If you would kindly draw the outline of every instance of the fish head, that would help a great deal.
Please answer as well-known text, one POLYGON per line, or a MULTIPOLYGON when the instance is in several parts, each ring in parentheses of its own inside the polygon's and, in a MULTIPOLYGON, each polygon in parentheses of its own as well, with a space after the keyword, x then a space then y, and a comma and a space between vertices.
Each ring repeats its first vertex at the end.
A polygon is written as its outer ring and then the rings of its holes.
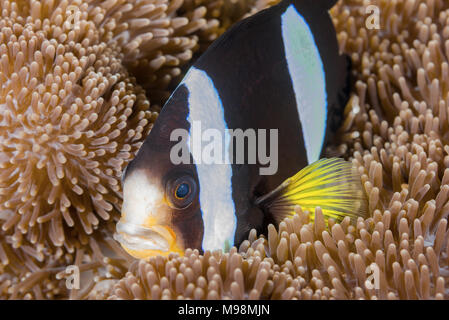
POLYGON ((137 258, 144 259, 157 255, 162 255, 166 256, 171 253, 178 253, 182 255, 186 248, 201 248, 201 242, 203 230, 200 207, 198 198, 199 186, 195 166, 191 164, 174 164, 170 157, 170 149, 176 142, 170 140, 170 133, 176 128, 186 128, 184 109, 181 89, 164 108, 149 135, 139 150, 136 156, 128 165, 122 174, 123 198, 121 217, 116 226, 114 237, 128 253, 137 258))

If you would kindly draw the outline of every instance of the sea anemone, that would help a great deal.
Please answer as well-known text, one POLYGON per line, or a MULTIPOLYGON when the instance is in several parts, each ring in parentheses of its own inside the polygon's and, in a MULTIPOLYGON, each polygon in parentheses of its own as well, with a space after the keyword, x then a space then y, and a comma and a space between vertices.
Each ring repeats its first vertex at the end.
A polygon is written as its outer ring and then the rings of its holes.
POLYGON ((238 253, 235 247, 228 253, 224 254, 220 251, 207 252, 203 255, 199 255, 198 251, 188 249, 183 257, 172 255, 167 260, 160 256, 151 258, 148 262, 141 260, 134 263, 125 277, 115 284, 109 299, 223 299, 290 299, 295 296, 299 282, 290 275, 278 271, 279 267, 275 265, 272 259, 264 259, 256 255, 250 258, 244 258, 245 252, 238 253))
POLYGON ((106 223, 101 229, 89 237, 89 241, 87 245, 74 248, 59 247, 52 251, 45 248, 39 251, 31 244, 25 243, 18 247, 13 244, 10 236, 4 236, 0 233, 0 299, 83 299, 88 297, 94 288, 101 293, 109 292, 110 286, 105 288, 104 284, 109 282, 109 279, 115 279, 123 277, 134 260, 121 247, 111 236, 115 224, 111 221, 106 223), (66 285, 68 279, 75 271, 80 277, 79 288, 75 287, 71 288, 66 285))
MULTIPOLYGON (((326 225, 319 207, 312 213, 296 209, 297 215, 269 228, 268 235, 258 235, 253 230, 248 239, 228 253, 187 251, 184 256, 155 257, 147 261, 134 261, 111 238, 114 226, 114 219, 104 220, 94 206, 83 222, 75 204, 93 203, 91 192, 105 196, 104 201, 113 207, 107 214, 114 216, 120 206, 120 188, 114 189, 110 179, 119 180, 121 170, 132 157, 157 116, 157 112, 191 60, 194 52, 202 52, 210 42, 236 21, 278 1, 259 0, 249 1, 192 0, 176 1, 151 1, 79 2, 82 25, 89 26, 72 42, 56 37, 44 43, 50 33, 74 37, 74 31, 66 32, 62 26, 50 28, 56 16, 66 14, 67 1, 50 8, 49 3, 19 7, 15 2, 5 1, 2 7, 1 83, 9 86, 2 91, 1 123, 23 124, 0 129, 1 155, 0 224, 5 231, 0 232, 0 298, 143 299, 259 299, 449 299, 449 149, 448 145, 449 115, 447 92, 449 85, 449 4, 441 0, 402 0, 392 1, 341 0, 331 11, 341 51, 351 56, 354 85, 336 145, 328 147, 327 154, 349 158, 359 171, 368 198, 370 218, 358 220, 354 226, 347 218, 338 224, 332 220, 326 225), (98 165, 86 169, 90 176, 78 169, 73 176, 59 178, 57 170, 58 152, 50 144, 42 174, 22 175, 28 164, 23 157, 34 152, 30 142, 41 138, 36 135, 23 137, 37 110, 55 110, 60 100, 68 96, 69 105, 61 104, 60 119, 74 104, 77 108, 70 116, 86 111, 82 107, 102 98, 103 114, 108 114, 116 90, 137 118, 127 124, 122 134, 105 143, 116 142, 119 151, 128 132, 141 133, 141 138, 123 158, 116 153, 106 153, 94 159, 87 157, 97 137, 86 135, 92 128, 75 129, 83 117, 70 130, 82 133, 82 149, 65 157, 70 161, 97 161, 98 165), (55 188, 48 173, 48 163, 54 164, 54 175, 61 184, 61 194, 74 186, 73 177, 84 193, 66 208, 73 220, 73 227, 65 221, 61 204, 66 201, 57 197, 53 205, 47 203, 51 192, 35 194, 33 202, 26 191, 38 185, 43 191, 55 188), (55 58, 61 45, 77 63, 60 66, 40 63, 37 70, 30 53, 39 52, 42 62, 52 53, 55 58), (64 284, 68 265, 77 265, 85 276, 80 290, 68 290, 64 284), (366 23, 373 11, 366 13, 370 4, 378 8, 380 30, 368 28, 366 23), (162 12, 150 25, 138 17, 145 17, 145 8, 162 12), (64 72, 68 83, 75 74, 80 79, 69 93, 61 83, 64 72), (117 78, 106 91, 98 81, 107 74, 117 78), (103 195, 91 182, 91 176, 100 178, 108 192, 103 195), (27 200, 35 210, 25 221, 26 207, 20 210, 27 200), (145 88, 152 102, 151 108, 138 84, 145 88), (155 30, 152 38, 143 35, 150 29, 155 30), (15 128, 20 128, 16 135, 5 135, 15 128), (168 43, 155 48, 150 44, 163 42, 168 43), (37 14, 44 15, 48 20, 35 19, 37 14), (60 83, 62 88, 53 89, 53 83, 60 83), (140 7, 136 12, 129 10, 130 6, 140 7), (136 47, 124 48, 130 42, 136 47)), ((61 123, 47 120, 40 130, 51 138, 44 125, 61 123)), ((93 123, 103 124, 100 115, 93 123)))
POLYGON ((49 245, 71 247, 75 244, 70 234, 74 232, 81 243, 88 243, 88 237, 102 220, 108 220, 113 213, 119 211, 121 171, 139 148, 157 114, 149 110, 149 103, 142 89, 130 78, 111 48, 105 43, 97 41, 93 21, 81 20, 78 28, 65 30, 63 17, 57 14, 51 19, 39 15, 39 2, 31 2, 30 15, 26 18, 16 17, 13 10, 0 21, 2 27, 0 48, 2 93, 0 97, 0 151, 0 166, 2 170, 0 182, 0 209, 3 232, 11 232, 15 245, 19 246, 24 236, 33 244, 45 247, 49 245))
POLYGON ((279 2, 279 0, 184 0, 182 10, 193 11, 195 7, 200 5, 204 8, 205 16, 206 18, 210 19, 210 28, 206 29, 198 34, 200 44, 205 42, 206 46, 227 30, 231 26, 236 22, 260 11, 270 6, 279 2))
POLYGON ((46 251, 40 252, 29 244, 24 244, 16 249, 9 239, 0 233, 0 299, 13 298, 19 298, 28 299, 33 297, 37 299, 51 299, 59 296, 64 290, 63 283, 50 278, 50 269, 57 264, 63 264, 69 261, 64 261, 63 251, 60 247, 51 257, 45 256, 46 251))
POLYGON ((109 299, 309 299, 317 300, 340 299, 447 299, 445 284, 449 265, 447 239, 444 231, 446 223, 440 222, 434 244, 430 246, 425 244, 422 233, 411 239, 403 232, 398 240, 392 234, 398 234, 398 230, 390 227, 392 223, 378 214, 367 220, 359 219, 356 226, 351 225, 349 217, 339 224, 331 222, 327 229, 320 207, 316 209, 313 224, 309 222, 310 214, 297 208, 297 215, 280 223, 278 231, 272 224, 269 228, 268 238, 262 237, 257 238, 255 230, 251 232, 249 240, 244 241, 238 251, 234 247, 230 253, 208 252, 201 256, 195 251, 188 250, 183 258, 173 255, 168 258, 156 257, 147 262, 143 261, 135 262, 122 280, 115 284, 109 299), (378 278, 370 277, 376 271, 378 278))
POLYGON ((191 61, 194 53, 204 51, 212 41, 218 37, 235 22, 268 6, 273 0, 217 0, 164 0, 128 1, 123 0, 114 2, 94 1, 86 1, 89 17, 99 25, 102 40, 112 47, 119 49, 122 63, 136 80, 147 92, 151 99, 152 103, 160 107, 170 95, 170 91, 180 80, 185 70, 184 65, 191 61))

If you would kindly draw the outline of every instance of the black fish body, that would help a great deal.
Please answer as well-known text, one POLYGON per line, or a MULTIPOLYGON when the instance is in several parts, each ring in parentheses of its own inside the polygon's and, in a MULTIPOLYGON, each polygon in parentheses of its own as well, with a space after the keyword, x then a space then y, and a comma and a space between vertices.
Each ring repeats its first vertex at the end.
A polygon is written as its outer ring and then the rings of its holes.
MULTIPOLYGON (((269 10, 262 11, 251 18, 238 23, 210 47, 208 51, 194 64, 197 68, 205 71, 213 80, 225 107, 224 114, 229 127, 246 129, 251 128, 268 129, 275 128, 279 130, 279 162, 277 174, 261 176, 259 172, 259 165, 233 169, 234 194, 248 194, 244 199, 240 199, 238 207, 244 207, 248 198, 262 195, 274 189, 287 178, 309 164, 306 153, 303 133, 295 99, 295 94, 287 64, 281 29, 281 16, 293 2, 284 1, 269 10)), ((321 149, 325 146, 330 134, 337 129, 345 101, 341 101, 339 95, 344 94, 348 81, 348 65, 346 56, 340 55, 333 25, 326 9, 329 1, 295 1, 296 8, 303 16, 311 30, 323 64, 326 84, 328 117, 325 127, 326 133, 321 149)), ((270 216, 259 213, 248 214, 241 211, 242 219, 254 219, 246 224, 242 223, 241 228, 248 232, 249 226, 254 226, 255 214, 259 224, 262 217, 271 220, 270 216)), ((241 233, 242 240, 247 234, 241 233)))
POLYGON ((264 233, 268 224, 279 219, 265 206, 261 206, 257 200, 275 190, 283 181, 319 159, 328 140, 338 127, 347 97, 349 59, 339 54, 335 31, 328 12, 336 0, 284 1, 236 24, 214 43, 193 65, 164 107, 152 130, 133 161, 128 166, 123 176, 124 186, 124 202, 121 222, 117 227, 118 239, 129 252, 137 257, 146 257, 155 253, 180 252, 187 248, 219 249, 227 245, 238 245, 253 227, 264 233), (235 163, 237 153, 227 155, 232 161, 228 164, 218 163, 210 164, 202 163, 194 146, 190 148, 189 162, 173 163, 173 150, 180 142, 172 138, 174 130, 181 129, 188 133, 188 142, 194 141, 195 124, 201 123, 202 129, 216 129, 221 132, 231 129, 265 130, 268 138, 270 130, 277 129, 277 141, 268 141, 267 153, 272 143, 277 143, 278 160, 273 172, 261 175, 261 169, 267 171, 267 164, 256 159, 255 163, 249 162, 251 149, 244 148, 244 163, 235 163))

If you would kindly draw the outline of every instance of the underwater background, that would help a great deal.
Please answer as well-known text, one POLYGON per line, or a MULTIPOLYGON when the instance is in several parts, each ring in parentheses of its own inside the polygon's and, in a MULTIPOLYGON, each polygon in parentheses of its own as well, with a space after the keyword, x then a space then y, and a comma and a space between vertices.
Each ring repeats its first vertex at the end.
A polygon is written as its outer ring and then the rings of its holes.
POLYGON ((370 218, 352 225, 348 219, 326 226, 321 210, 301 212, 280 224, 278 229, 270 225, 267 238, 251 232, 248 240, 227 253, 187 251, 184 256, 154 257, 147 261, 138 261, 128 255, 112 237, 120 212, 122 197, 120 178, 123 169, 134 156, 151 129, 162 106, 189 66, 215 39, 234 23, 277 2, 265 0, 161 0, 45 1, 1 1, 0 39, 0 299, 335 299, 449 299, 449 145, 449 3, 442 0, 341 0, 330 12, 337 31, 340 50, 351 57, 354 82, 337 143, 327 150, 328 155, 350 159, 358 169, 369 203, 370 218), (372 5, 378 8, 380 28, 369 28, 367 8, 372 5), (378 289, 369 289, 370 267, 374 261, 378 267, 378 289), (80 272, 80 288, 70 288, 66 281, 75 268, 80 272))

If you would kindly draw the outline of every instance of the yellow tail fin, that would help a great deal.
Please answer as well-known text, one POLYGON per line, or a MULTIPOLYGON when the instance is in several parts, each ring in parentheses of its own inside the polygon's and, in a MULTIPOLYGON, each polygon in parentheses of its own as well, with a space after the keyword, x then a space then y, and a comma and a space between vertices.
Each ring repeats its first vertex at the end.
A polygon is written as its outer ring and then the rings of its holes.
POLYGON ((262 207, 273 215, 276 221, 280 221, 287 216, 295 214, 294 208, 297 204, 304 210, 314 212, 315 207, 321 207, 326 221, 330 218, 340 221, 348 215, 352 221, 356 221, 358 217, 366 217, 367 213, 367 199, 361 183, 360 177, 352 163, 339 158, 331 158, 329 159, 322 159, 304 168, 292 177, 287 179, 277 188, 268 194, 257 199, 256 204, 262 207))

